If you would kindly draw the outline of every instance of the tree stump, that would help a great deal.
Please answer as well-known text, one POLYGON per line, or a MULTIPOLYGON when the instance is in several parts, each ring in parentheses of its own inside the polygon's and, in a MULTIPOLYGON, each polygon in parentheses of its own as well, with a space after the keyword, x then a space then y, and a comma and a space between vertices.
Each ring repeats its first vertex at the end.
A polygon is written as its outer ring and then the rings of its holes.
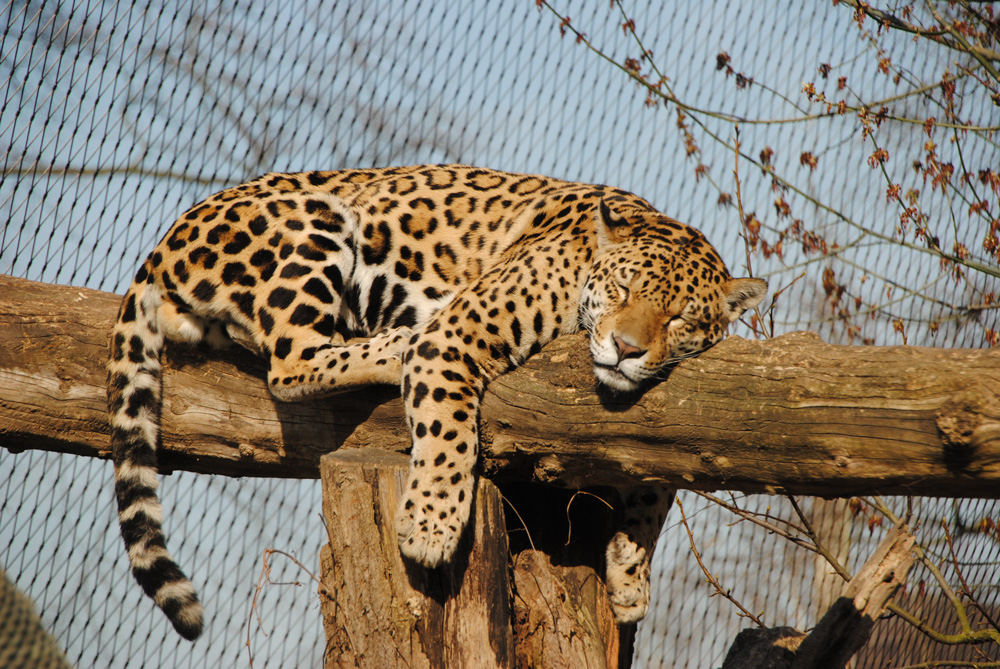
POLYGON ((508 537, 512 559, 515 596, 513 605, 515 642, 519 667, 629 667, 631 662, 635 625, 618 627, 613 615, 604 581, 604 551, 621 512, 619 494, 611 488, 597 488, 585 493, 534 484, 500 484, 508 509, 507 517, 508 537))
POLYGON ((392 520, 405 483, 407 460, 402 456, 368 448, 338 452, 322 457, 323 509, 330 543, 321 549, 321 598, 326 638, 325 667, 618 667, 630 664, 632 626, 625 630, 628 643, 621 644, 601 574, 601 558, 615 512, 596 497, 538 486, 512 485, 504 495, 488 479, 478 481, 473 521, 464 536, 453 564, 429 570, 403 560, 397 547, 392 520), (514 552, 509 551, 508 531, 514 552))
POLYGON ((322 460, 323 510, 330 542, 321 552, 321 568, 324 587, 320 594, 327 637, 325 667, 513 667, 514 650, 510 622, 510 588, 506 561, 507 545, 501 502, 495 487, 482 481, 477 489, 473 526, 465 533, 454 563, 431 571, 403 561, 398 549, 392 519, 405 482, 407 458, 379 451, 356 450, 327 455, 322 460))

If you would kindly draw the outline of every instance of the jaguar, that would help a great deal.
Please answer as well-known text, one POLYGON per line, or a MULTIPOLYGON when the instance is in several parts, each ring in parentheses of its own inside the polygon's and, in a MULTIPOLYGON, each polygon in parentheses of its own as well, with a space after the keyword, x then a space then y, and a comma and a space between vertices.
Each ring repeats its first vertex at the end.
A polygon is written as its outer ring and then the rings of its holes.
MULTIPOLYGON (((160 441, 161 356, 165 343, 241 345, 267 360, 267 386, 276 401, 295 401, 357 390, 375 384, 399 385, 412 442, 407 484, 394 523, 403 556, 429 569, 450 562, 469 519, 476 476, 479 402, 490 380, 518 366, 559 335, 586 331, 597 383, 612 393, 638 392, 663 377, 668 367, 721 341, 731 323, 762 301, 768 284, 757 278, 732 278, 716 250, 698 230, 662 214, 642 198, 617 188, 460 165, 417 166, 269 174, 217 193, 183 213, 141 265, 123 299, 109 342, 108 397, 118 517, 133 576, 185 639, 201 635, 204 611, 193 586, 166 549, 158 490, 157 448, 160 441)), ((644 617, 649 603, 649 561, 674 492, 647 485, 625 490, 626 512, 606 551, 606 582, 616 619, 626 624, 644 617)))

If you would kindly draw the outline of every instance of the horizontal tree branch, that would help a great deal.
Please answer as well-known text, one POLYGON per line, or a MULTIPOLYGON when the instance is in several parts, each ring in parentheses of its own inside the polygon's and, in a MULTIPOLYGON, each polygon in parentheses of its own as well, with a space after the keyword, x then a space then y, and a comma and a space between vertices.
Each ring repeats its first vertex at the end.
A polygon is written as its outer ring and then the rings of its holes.
MULTIPOLYGON (((587 345, 582 334, 558 339, 520 368, 491 382, 482 405, 483 468, 486 473, 572 486, 658 482, 701 490, 726 489, 834 496, 901 493, 1000 498, 1000 353, 989 350, 833 346, 808 333, 793 333, 765 342, 732 337, 699 357, 679 363, 666 380, 636 398, 596 395, 587 345)), ((385 388, 290 405, 273 401, 266 389, 264 364, 238 347, 222 352, 169 346, 165 355, 162 467, 237 476, 318 477, 320 455, 337 448, 372 447, 404 452, 410 444, 397 389, 385 388)), ((120 297, 92 290, 49 285, 0 276, 0 445, 11 451, 40 449, 108 458, 104 363, 108 337, 120 297)))

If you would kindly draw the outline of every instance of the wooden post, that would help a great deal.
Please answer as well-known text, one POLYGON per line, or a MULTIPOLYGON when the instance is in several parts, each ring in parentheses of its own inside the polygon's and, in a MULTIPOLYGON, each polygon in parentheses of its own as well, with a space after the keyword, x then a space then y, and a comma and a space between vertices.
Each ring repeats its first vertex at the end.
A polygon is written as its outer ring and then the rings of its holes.
POLYGON ((392 520, 406 477, 406 457, 377 450, 362 449, 342 451, 322 457, 323 508, 329 539, 320 556, 323 586, 319 589, 327 639, 325 667, 611 667, 629 666, 631 643, 621 644, 600 573, 602 545, 607 538, 613 513, 602 501, 584 495, 570 502, 572 493, 535 486, 511 486, 510 501, 488 480, 479 480, 473 524, 466 533, 454 563, 431 571, 403 561, 397 548, 392 520), (508 544, 509 529, 517 552, 511 562, 508 544), (505 503, 522 512, 504 514, 505 503), (529 517, 526 529, 520 518, 529 517), (570 531, 567 518, 576 523, 570 531))
POLYGON ((323 510, 330 542, 321 552, 321 569, 324 588, 320 593, 327 640, 325 667, 514 667, 514 650, 510 622, 510 587, 506 562, 507 544, 501 500, 494 485, 481 480, 476 492, 474 524, 464 536, 454 563, 431 571, 403 561, 398 550, 392 519, 406 479, 406 457, 366 449, 333 453, 322 458, 320 468, 323 487, 323 510))

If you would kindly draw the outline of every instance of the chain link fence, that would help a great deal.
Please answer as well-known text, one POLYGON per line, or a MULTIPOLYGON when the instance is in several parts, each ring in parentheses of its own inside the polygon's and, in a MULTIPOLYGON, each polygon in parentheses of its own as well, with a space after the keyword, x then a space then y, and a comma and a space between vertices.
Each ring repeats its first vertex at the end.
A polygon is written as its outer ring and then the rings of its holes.
MULTIPOLYGON (((644 196, 663 212, 703 229, 735 272, 748 262, 740 218, 723 197, 734 193, 733 124, 724 114, 779 120, 807 106, 802 83, 819 81, 818 68, 827 63, 864 99, 889 99, 906 83, 878 73, 872 43, 855 28, 851 11, 825 3, 678 2, 635 5, 573 0, 549 9, 529 0, 469 4, 405 0, 357 2, 136 2, 7 0, 0 39, 0 136, 5 147, 0 185, 0 272, 40 281, 123 292, 136 267, 180 211, 212 192, 269 171, 422 163, 460 162, 619 186, 644 196), (628 17, 677 96, 697 108, 721 111, 699 125, 654 101, 627 74, 587 48, 588 42, 619 62, 638 54, 628 17), (737 74, 758 83, 739 87, 720 64, 723 51, 737 74), (698 134, 693 155, 683 124, 698 134)), ((318 482, 213 478, 179 471, 165 480, 162 491, 174 556, 191 570, 208 609, 207 635, 193 645, 179 639, 131 580, 116 528, 110 464, 56 453, 0 451, 0 565, 30 599, 74 666, 316 666, 324 647, 316 590, 295 566, 273 558, 270 584, 254 600, 265 548, 282 549, 314 565, 323 533, 318 482)), ((865 162, 872 151, 849 114, 812 123, 741 124, 740 141, 754 156, 770 148, 775 170, 794 175, 804 196, 785 194, 795 213, 839 250, 825 261, 789 244, 783 254, 753 254, 753 272, 786 289, 773 312, 776 332, 814 328, 828 341, 979 347, 998 326, 996 309, 964 309, 998 290, 996 274, 970 271, 962 282, 931 253, 892 242, 900 219, 883 181, 865 162), (852 330, 830 299, 830 268, 848 295, 879 308, 852 330), (828 171, 808 169, 806 151, 828 171), (870 227, 862 234, 844 219, 870 227)), ((692 495, 683 495, 696 543, 717 577, 771 625, 811 626, 840 586, 808 555, 692 495)), ((722 599, 712 598, 674 515, 670 516, 656 557, 654 609, 638 631, 635 664, 642 667, 717 667, 743 621, 722 599)), ((924 544, 951 570, 939 520, 949 521, 957 561, 988 616, 999 617, 998 538, 981 524, 1000 515, 994 501, 916 500, 924 544)), ((876 641, 857 666, 898 666, 946 657, 1000 660, 997 649, 941 649, 893 622, 877 628, 876 641)), ((855 569, 884 532, 863 509, 816 500, 809 511, 855 569)), ((743 206, 756 212, 765 234, 786 228, 770 175, 747 161, 739 166, 743 206)), ((939 72, 953 55, 900 35, 885 52, 911 73, 939 72)), ((969 215, 945 222, 948 243, 961 243, 975 262, 996 267, 982 251, 981 221, 969 215)), ((915 573, 905 595, 933 616, 945 615, 941 590, 927 574, 915 573)), ((973 123, 996 126, 1000 113, 965 80, 958 93, 973 123)), ((965 144, 961 159, 977 166, 1000 164, 995 135, 965 144)), ((917 124, 880 135, 891 156, 925 143, 917 124)), ((786 513, 782 499, 736 496, 740 507, 786 513)), ((951 210, 946 190, 925 189, 925 211, 951 210)), ((908 97, 899 114, 941 114, 908 97)))

